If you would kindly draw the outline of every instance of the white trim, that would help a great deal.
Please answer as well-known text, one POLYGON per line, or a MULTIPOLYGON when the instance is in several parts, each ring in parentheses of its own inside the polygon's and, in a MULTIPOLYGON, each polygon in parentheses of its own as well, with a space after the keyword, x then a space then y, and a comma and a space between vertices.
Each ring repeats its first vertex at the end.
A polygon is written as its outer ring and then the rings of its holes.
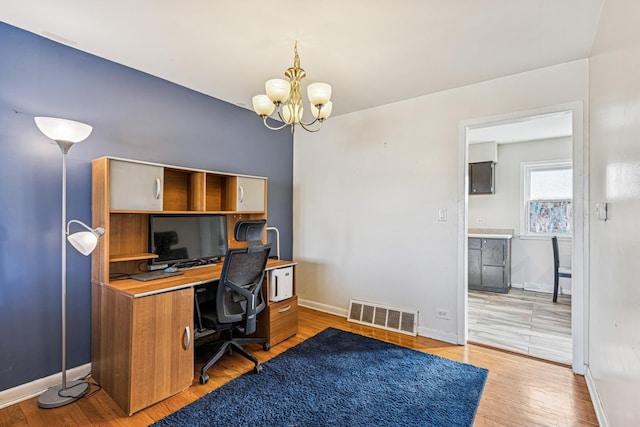
POLYGON ((348 314, 348 309, 339 308, 337 307, 308 300, 302 299, 298 299, 298 305, 303 307, 330 314, 336 315, 342 317, 347 318, 348 314))
POLYGON ((446 333, 440 330, 432 329, 431 328, 419 327, 418 330, 418 336, 424 337, 436 340, 445 342, 456 345, 459 345, 458 340, 458 335, 451 333, 446 333))
POLYGON ((585 380, 599 425, 602 427, 607 427, 609 426, 601 399, 600 399, 595 382, 591 373, 590 369, 587 367, 585 375, 585 380))
MULTIPOLYGON (((7 390, 0 391, 0 409, 23 401, 39 395, 50 387, 60 384, 62 380, 61 378, 62 372, 55 374, 26 383, 7 390)), ((83 365, 67 370, 68 381, 76 380, 85 377, 91 373, 91 362, 83 365)))
POLYGON ((572 111, 573 128, 572 145, 574 215, 572 244, 572 321, 573 359, 572 367, 575 373, 584 374, 588 360, 588 276, 589 262, 588 257, 589 227, 589 200, 588 129, 588 111, 584 108, 582 100, 527 111, 523 111, 497 116, 459 121, 459 130, 458 241, 458 323, 458 343, 466 344, 468 331, 467 262, 468 197, 466 186, 468 179, 467 161, 468 157, 467 130, 518 121, 531 116, 568 111, 572 111))

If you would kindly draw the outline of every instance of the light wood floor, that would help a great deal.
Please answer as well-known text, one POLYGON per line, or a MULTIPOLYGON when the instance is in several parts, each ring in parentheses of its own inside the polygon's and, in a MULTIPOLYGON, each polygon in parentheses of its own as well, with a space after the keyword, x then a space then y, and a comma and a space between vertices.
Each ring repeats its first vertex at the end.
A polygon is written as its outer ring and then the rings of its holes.
POLYGON ((536 357, 571 365, 572 361, 571 305, 571 296, 559 294, 557 303, 553 303, 551 294, 513 288, 506 294, 470 290, 468 296, 468 340, 518 352, 536 357))
MULTIPOLYGON (((476 345, 459 346, 421 337, 413 337, 347 322, 344 318, 301 308, 299 334, 265 352, 258 345, 253 351, 261 361, 265 361, 312 336, 327 327, 333 327, 361 334, 489 369, 489 374, 476 417, 475 426, 578 426, 598 425, 584 378, 575 374, 567 367, 476 345)), ((99 391, 89 397, 61 408, 42 410, 37 407, 37 397, 0 410, 0 426, 146 426, 190 403, 214 389, 251 369, 251 363, 238 356, 226 356, 209 370, 210 380, 206 385, 199 385, 197 373, 191 388, 127 418, 124 413, 104 391, 99 391)), ((196 372, 203 362, 196 361, 196 372)))

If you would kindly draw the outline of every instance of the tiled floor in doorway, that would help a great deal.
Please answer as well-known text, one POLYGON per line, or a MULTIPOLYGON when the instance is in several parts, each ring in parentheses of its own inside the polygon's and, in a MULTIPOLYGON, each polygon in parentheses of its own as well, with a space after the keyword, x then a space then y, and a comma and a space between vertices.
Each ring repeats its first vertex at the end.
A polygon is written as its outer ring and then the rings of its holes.
POLYGON ((551 294, 528 291, 522 289, 512 288, 508 294, 476 291, 469 290, 468 321, 469 330, 468 340, 522 353, 541 358, 567 364, 572 364, 571 311, 571 297, 567 295, 559 295, 557 303, 553 303, 551 294))

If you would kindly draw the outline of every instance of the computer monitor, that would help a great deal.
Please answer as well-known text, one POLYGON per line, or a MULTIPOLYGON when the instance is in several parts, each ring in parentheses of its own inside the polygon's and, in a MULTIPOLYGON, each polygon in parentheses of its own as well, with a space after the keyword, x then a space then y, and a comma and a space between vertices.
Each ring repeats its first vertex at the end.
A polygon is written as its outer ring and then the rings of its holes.
POLYGON ((206 214, 184 215, 150 215, 149 224, 149 245, 150 251, 159 256, 150 261, 152 265, 165 264, 171 265, 199 261, 203 263, 223 257, 227 250, 227 228, 226 215, 206 214))

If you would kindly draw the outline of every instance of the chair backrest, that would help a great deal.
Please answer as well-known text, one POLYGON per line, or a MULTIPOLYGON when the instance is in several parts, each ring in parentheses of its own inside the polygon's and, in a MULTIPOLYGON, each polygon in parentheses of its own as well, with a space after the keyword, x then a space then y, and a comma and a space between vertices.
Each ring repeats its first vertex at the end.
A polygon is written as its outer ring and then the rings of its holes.
POLYGON ((553 253, 554 263, 554 270, 557 272, 559 268, 559 256, 558 241, 557 236, 552 236, 551 240, 552 242, 553 253))
MULTIPOLYGON (((243 323, 242 329, 244 334, 252 334, 256 329, 256 318, 258 313, 263 310, 266 304, 262 295, 262 285, 267 261, 271 249, 271 245, 263 245, 261 241, 249 241, 247 248, 236 248, 227 250, 216 295, 216 310, 219 323, 243 323)), ((247 228, 253 230, 256 226, 256 220, 236 223, 235 235, 237 240, 242 240, 242 235, 246 235, 247 228)), ((248 234, 252 236, 257 236, 255 230, 248 234)))

